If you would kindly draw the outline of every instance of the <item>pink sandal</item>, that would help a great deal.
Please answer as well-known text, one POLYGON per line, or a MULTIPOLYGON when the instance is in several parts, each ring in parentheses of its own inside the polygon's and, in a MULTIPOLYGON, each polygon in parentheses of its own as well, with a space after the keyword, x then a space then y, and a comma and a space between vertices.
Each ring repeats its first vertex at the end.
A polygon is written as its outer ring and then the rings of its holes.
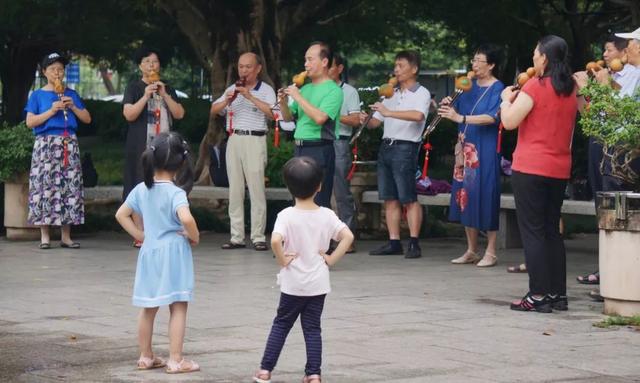
POLYGON ((159 368, 164 367, 166 366, 166 362, 164 359, 157 357, 150 358, 148 357, 141 356, 137 362, 137 366, 138 370, 146 370, 159 368))
POLYGON ((317 374, 313 374, 315 375, 304 376, 302 382, 305 383, 321 383, 321 376, 317 374))
POLYGON ((172 360, 169 360, 166 365, 166 373, 171 374, 185 373, 189 373, 193 372, 200 371, 199 365, 195 362, 191 360, 186 360, 183 358, 180 362, 176 362, 172 360), (185 366, 184 363, 187 362, 191 365, 189 366, 185 366))
POLYGON ((254 374, 253 381, 255 383, 271 383, 271 374, 269 371, 265 370, 259 370, 254 374))

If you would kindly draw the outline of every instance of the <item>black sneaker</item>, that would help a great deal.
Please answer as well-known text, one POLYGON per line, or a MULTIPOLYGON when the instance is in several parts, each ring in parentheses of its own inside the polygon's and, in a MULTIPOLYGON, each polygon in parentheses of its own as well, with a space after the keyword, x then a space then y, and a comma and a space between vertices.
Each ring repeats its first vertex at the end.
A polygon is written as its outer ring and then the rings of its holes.
POLYGON ((550 301, 551 306, 553 310, 566 311, 568 310, 568 299, 566 295, 553 294, 549 294, 548 296, 550 301))
POLYGON ((391 243, 388 243, 376 249, 370 251, 368 255, 374 256, 397 255, 403 255, 404 253, 402 245, 396 248, 391 245, 391 243))
POLYGON ((551 313, 552 309, 549 296, 545 295, 541 298, 536 298, 529 292, 519 301, 511 303, 510 308, 511 310, 520 311, 534 311, 542 313, 551 313))
POLYGON ((411 259, 420 258, 421 256, 421 249, 419 245, 410 243, 408 247, 408 251, 406 252, 405 257, 407 259, 411 259))

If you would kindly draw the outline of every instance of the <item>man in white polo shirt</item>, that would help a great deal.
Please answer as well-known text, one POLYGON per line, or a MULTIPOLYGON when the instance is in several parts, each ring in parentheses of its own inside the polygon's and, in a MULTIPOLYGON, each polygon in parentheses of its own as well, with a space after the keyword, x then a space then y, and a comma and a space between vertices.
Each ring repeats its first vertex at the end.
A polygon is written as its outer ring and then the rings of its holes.
MULTIPOLYGON (((336 201, 338 217, 353 231, 355 230, 355 205, 353 196, 350 189, 350 183, 347 179, 348 174, 352 165, 352 155, 351 148, 349 143, 351 138, 353 127, 358 127, 360 124, 360 99, 356 89, 341 79, 344 68, 344 59, 339 55, 334 53, 333 60, 333 64, 329 70, 329 77, 333 80, 341 87, 344 96, 339 119, 338 130, 336 133, 336 141, 334 142, 335 156, 334 196, 336 201)), ((348 252, 354 252, 353 243, 348 252)))
POLYGON ((267 122, 273 118, 271 107, 276 101, 276 96, 272 87, 258 79, 262 66, 261 58, 253 53, 243 53, 238 60, 238 76, 245 79, 245 86, 232 85, 212 105, 210 115, 227 115, 227 127, 232 126, 232 131, 227 144, 226 160, 229 183, 229 210, 231 238, 229 242, 222 245, 222 249, 246 248, 245 241, 244 209, 245 181, 249 192, 251 207, 251 241, 254 249, 260 251, 268 250, 265 239, 266 213, 266 202, 264 178, 264 171, 267 160, 267 148, 266 144, 267 122))
POLYGON ((420 65, 420 54, 415 51, 400 51, 395 58, 394 73, 399 85, 391 98, 372 104, 371 109, 376 112, 367 127, 375 128, 384 123, 383 139, 378 154, 378 186, 379 198, 384 200, 385 214, 389 238, 389 243, 377 249, 370 251, 370 255, 405 255, 405 258, 420 258, 421 254, 418 237, 422 221, 422 208, 417 201, 416 185, 416 173, 418 166, 418 155, 431 97, 429 91, 417 82, 420 65), (404 253, 400 239, 400 223, 403 205, 407 210, 407 216, 410 232, 408 251, 404 253))

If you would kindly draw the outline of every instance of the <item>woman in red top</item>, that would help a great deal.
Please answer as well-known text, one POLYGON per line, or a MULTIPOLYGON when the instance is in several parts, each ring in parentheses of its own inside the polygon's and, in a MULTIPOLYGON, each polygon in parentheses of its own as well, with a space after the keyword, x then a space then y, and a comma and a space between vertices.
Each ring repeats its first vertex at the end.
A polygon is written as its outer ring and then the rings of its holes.
POLYGON ((540 39, 533 53, 533 62, 537 77, 526 83, 521 92, 516 92, 510 86, 502 92, 501 116, 505 129, 519 129, 517 146, 513 156, 513 170, 512 183, 520 232, 522 237, 529 280, 529 291, 522 299, 511 304, 511 310, 549 312, 553 309, 567 310, 566 283, 566 257, 564 244, 559 231, 559 222, 564 193, 571 168, 571 145, 577 110, 576 86, 568 62, 568 45, 562 38, 551 35, 540 39))

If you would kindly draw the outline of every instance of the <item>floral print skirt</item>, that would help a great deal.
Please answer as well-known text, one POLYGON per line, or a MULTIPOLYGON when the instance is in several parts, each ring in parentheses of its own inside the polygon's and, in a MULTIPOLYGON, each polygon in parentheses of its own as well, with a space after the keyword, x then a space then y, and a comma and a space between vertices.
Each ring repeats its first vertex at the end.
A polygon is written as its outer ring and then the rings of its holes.
POLYGON ((33 150, 29 181, 29 202, 28 223, 35 225, 51 225, 55 226, 68 225, 78 225, 84 223, 83 185, 80 155, 76 135, 65 137, 57 135, 36 136, 33 150), (67 149, 67 160, 65 165, 65 142, 67 149))

